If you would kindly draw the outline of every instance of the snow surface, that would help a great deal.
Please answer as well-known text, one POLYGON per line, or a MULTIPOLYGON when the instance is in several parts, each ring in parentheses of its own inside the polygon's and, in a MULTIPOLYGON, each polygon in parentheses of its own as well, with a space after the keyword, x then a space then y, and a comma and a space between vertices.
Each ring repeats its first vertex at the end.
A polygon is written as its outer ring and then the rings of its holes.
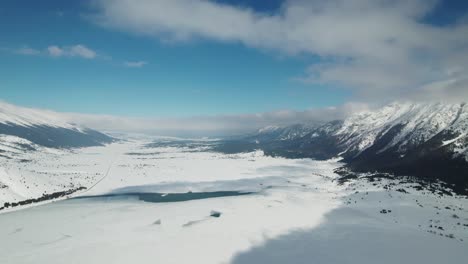
POLYGON ((8 210, 0 214, 0 263, 296 263, 462 263, 468 258, 468 202, 466 198, 455 196, 440 196, 424 190, 416 191, 410 183, 396 183, 389 179, 372 182, 356 180, 340 185, 333 170, 341 165, 337 160, 315 161, 308 159, 291 160, 264 156, 262 152, 257 152, 229 155, 211 152, 202 147, 145 147, 147 142, 140 139, 110 144, 104 147, 85 148, 58 154, 41 151, 29 154, 28 158, 33 161, 25 165, 7 160, 1 160, 0 180, 9 187, 0 189, 1 199, 8 200, 14 197, 32 197, 45 191, 63 190, 73 186, 85 186, 89 189, 75 195, 80 196, 153 192, 174 193, 222 191, 248 191, 254 194, 168 203, 145 202, 131 196, 117 196, 110 198, 87 198, 59 201, 21 210, 8 210), (210 216, 212 210, 221 213, 219 217, 210 216), (392 212, 381 213, 384 209, 392 212))

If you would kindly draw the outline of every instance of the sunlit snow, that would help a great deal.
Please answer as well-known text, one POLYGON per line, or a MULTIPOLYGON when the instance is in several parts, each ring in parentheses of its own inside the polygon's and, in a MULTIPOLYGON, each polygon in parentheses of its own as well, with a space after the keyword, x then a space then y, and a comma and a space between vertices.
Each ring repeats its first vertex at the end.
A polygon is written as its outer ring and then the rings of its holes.
POLYGON ((133 139, 104 146, 56 152, 38 151, 24 154, 25 163, 1 159, 0 181, 8 187, 0 189, 0 199, 4 202, 13 199, 33 198, 42 194, 79 186, 89 188, 71 195, 75 197, 85 196, 89 198, 61 200, 5 210, 0 215, 0 263, 277 263, 399 263, 423 259, 425 263, 455 263, 467 258, 468 224, 467 200, 456 196, 441 197, 426 191, 417 191, 403 184, 397 188, 406 188, 407 193, 382 187, 392 183, 385 180, 376 185, 363 181, 353 181, 340 185, 333 170, 341 165, 337 160, 321 161, 267 157, 260 151, 228 155, 209 151, 209 141, 195 146, 168 143, 158 147, 146 147, 150 140, 133 139), (160 197, 173 194, 191 194, 235 191, 249 194, 173 202, 154 202, 141 200, 133 194, 157 193, 160 197))

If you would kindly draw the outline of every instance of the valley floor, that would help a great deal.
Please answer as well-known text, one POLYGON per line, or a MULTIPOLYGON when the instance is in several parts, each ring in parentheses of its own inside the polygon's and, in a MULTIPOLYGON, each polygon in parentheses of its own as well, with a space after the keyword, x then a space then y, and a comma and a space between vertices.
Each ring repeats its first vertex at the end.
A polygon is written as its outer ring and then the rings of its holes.
POLYGON ((468 201, 465 197, 440 195, 424 190, 417 190, 412 183, 398 183, 384 179, 371 182, 354 180, 341 184, 333 170, 341 165, 338 161, 315 161, 308 159, 287 159, 264 156, 261 152, 227 155, 209 151, 209 142, 192 146, 164 144, 147 147, 142 139, 111 144, 105 147, 86 148, 73 151, 43 152, 28 155, 26 164, 2 159, 0 179, 7 187, 0 189, 0 198, 3 202, 36 197, 44 193, 79 187, 88 188, 72 194, 76 198, 11 209, 5 209, 0 216, 0 263, 259 263, 463 263, 468 257, 468 201))

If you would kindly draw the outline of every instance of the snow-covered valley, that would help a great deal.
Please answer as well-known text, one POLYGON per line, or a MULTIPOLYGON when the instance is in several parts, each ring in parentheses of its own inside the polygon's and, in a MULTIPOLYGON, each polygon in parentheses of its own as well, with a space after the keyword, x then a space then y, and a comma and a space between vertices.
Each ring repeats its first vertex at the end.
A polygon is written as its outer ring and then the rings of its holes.
POLYGON ((0 264, 430 264, 468 264, 468 0, 120 0, 42 1, 0 0, 0 264))
POLYGON ((81 187, 87 187, 59 199, 3 209, 0 215, 0 263, 286 263, 462 263, 468 256, 468 199, 462 196, 434 193, 412 182, 390 179, 352 179, 343 183, 333 171, 342 165, 338 160, 316 161, 309 159, 290 159, 266 156, 260 151, 235 154, 226 154, 210 151, 211 141, 184 143, 171 139, 158 139, 162 144, 147 144, 154 141, 145 138, 132 138, 102 146, 69 150, 44 148, 33 152, 24 152, 16 159, 0 159, 0 181, 5 186, 0 189, 0 199, 2 203, 37 197, 43 194, 81 187), (170 201, 171 197, 183 197, 176 202, 170 201))

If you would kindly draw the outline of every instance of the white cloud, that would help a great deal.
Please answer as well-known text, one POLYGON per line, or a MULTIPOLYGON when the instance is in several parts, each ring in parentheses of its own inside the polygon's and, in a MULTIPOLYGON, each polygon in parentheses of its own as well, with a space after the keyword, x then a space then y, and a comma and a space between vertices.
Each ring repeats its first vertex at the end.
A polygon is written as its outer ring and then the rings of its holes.
POLYGON ((125 63, 124 61, 124 66, 132 68, 140 68, 148 64, 146 61, 126 61, 125 63))
POLYGON ((71 56, 76 56, 88 59, 92 59, 96 57, 96 52, 90 49, 83 45, 82 45, 78 44, 80 45, 75 45, 70 47, 68 52, 70 55, 71 56))
MULTIPOLYGON (((163 40, 186 41, 195 38, 205 38, 223 42, 239 42, 251 47, 298 55, 306 53, 320 56, 321 62, 310 67, 300 79, 309 82, 319 82, 334 83, 353 89, 356 95, 369 98, 393 98, 415 96, 424 87, 436 83, 441 84, 446 80, 454 80, 459 83, 461 78, 468 75, 468 20, 461 20, 453 25, 435 26, 423 22, 423 18, 434 10, 437 0, 416 0, 412 1, 400 0, 331 0, 327 1, 305 0, 287 0, 278 12, 272 14, 205 0, 95 0, 96 12, 93 17, 94 21, 102 26, 155 37, 163 40), (448 69, 457 69, 458 75, 449 74, 448 69)), ((439 89, 446 90, 442 94, 453 97, 452 89, 447 86, 439 89)), ((466 100, 468 93, 463 93, 466 100)))
POLYGON ((63 56, 65 54, 64 50, 57 46, 53 45, 54 46, 49 46, 47 49, 48 52, 50 56, 57 57, 63 56))
POLYGON ((97 55, 97 53, 91 49, 81 44, 77 44, 79 45, 67 46, 61 47, 54 45, 49 46, 47 49, 48 54, 53 57, 61 57, 65 56, 70 57, 79 57, 87 59, 94 59, 97 55))

